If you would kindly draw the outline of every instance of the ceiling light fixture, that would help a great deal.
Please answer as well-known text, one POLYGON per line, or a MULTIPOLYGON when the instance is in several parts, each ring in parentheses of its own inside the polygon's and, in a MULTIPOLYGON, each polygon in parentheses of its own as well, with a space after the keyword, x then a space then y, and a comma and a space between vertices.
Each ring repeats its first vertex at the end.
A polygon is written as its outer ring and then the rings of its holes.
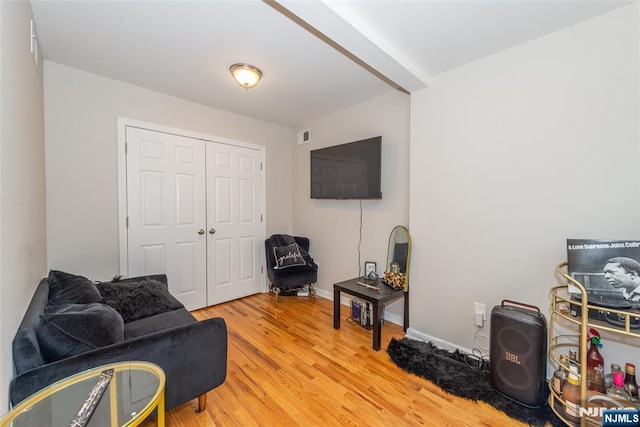
POLYGON ((230 67, 230 71, 236 81, 247 90, 252 88, 256 86, 262 76, 261 70, 254 66, 247 64, 236 63, 238 64, 234 64, 230 67))

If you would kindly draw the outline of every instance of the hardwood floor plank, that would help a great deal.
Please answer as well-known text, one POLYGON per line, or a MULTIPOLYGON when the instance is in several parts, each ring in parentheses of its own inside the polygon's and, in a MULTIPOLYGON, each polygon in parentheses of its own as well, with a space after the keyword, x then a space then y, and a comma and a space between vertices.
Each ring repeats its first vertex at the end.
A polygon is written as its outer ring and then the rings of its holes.
MULTIPOLYGON (((276 304, 274 294, 260 294, 196 311, 192 314, 199 319, 223 317, 228 327, 228 352, 227 379, 221 386, 207 393, 207 410, 197 414, 197 399, 167 412, 166 423, 170 427, 255 426, 382 426, 503 426, 526 425, 508 417, 491 406, 454 397, 428 381, 402 371, 389 358, 385 349, 392 337, 400 338, 404 336, 401 326, 386 322, 382 329, 382 349, 377 352, 372 349, 372 332, 348 320, 349 307, 342 307, 341 329, 333 330, 333 306, 330 300, 308 297, 279 297, 276 304)), ((155 420, 148 420, 143 426, 155 426, 155 420)))

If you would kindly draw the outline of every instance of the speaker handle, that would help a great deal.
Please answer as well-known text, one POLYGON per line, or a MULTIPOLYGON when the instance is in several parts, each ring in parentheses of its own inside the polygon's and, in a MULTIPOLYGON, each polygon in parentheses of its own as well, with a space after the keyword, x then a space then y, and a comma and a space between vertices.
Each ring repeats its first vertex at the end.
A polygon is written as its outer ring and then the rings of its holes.
POLYGON ((522 306, 533 310, 538 312, 538 314, 541 314, 540 310, 538 307, 527 304, 514 301, 510 300, 502 300, 501 306, 504 307, 505 303, 509 303, 509 304, 522 306))

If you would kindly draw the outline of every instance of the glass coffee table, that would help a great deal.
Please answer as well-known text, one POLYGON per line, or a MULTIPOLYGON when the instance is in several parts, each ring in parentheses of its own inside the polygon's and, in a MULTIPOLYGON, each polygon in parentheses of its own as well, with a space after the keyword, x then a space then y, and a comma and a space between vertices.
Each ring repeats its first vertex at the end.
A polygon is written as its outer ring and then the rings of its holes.
POLYGON ((164 400, 165 382, 165 372, 157 365, 147 362, 130 361, 104 365, 79 373, 57 382, 43 389, 21 402, 0 419, 0 427, 36 426, 40 427, 53 426, 69 426, 98 381, 102 372, 109 369, 114 369, 113 375, 90 419, 87 426, 137 426, 157 408, 157 427, 165 426, 165 404, 164 400))

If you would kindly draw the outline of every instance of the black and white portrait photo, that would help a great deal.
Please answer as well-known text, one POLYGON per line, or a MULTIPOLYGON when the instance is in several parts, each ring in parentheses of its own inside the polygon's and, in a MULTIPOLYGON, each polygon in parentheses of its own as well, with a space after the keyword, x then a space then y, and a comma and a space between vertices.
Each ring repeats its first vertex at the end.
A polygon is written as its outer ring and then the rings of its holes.
MULTIPOLYGON (((601 240, 567 239, 568 273, 573 279, 582 284, 588 294, 624 300, 634 305, 640 305, 640 241, 632 240, 601 240)), ((576 286, 569 284, 569 291, 573 293, 580 292, 576 286)))

